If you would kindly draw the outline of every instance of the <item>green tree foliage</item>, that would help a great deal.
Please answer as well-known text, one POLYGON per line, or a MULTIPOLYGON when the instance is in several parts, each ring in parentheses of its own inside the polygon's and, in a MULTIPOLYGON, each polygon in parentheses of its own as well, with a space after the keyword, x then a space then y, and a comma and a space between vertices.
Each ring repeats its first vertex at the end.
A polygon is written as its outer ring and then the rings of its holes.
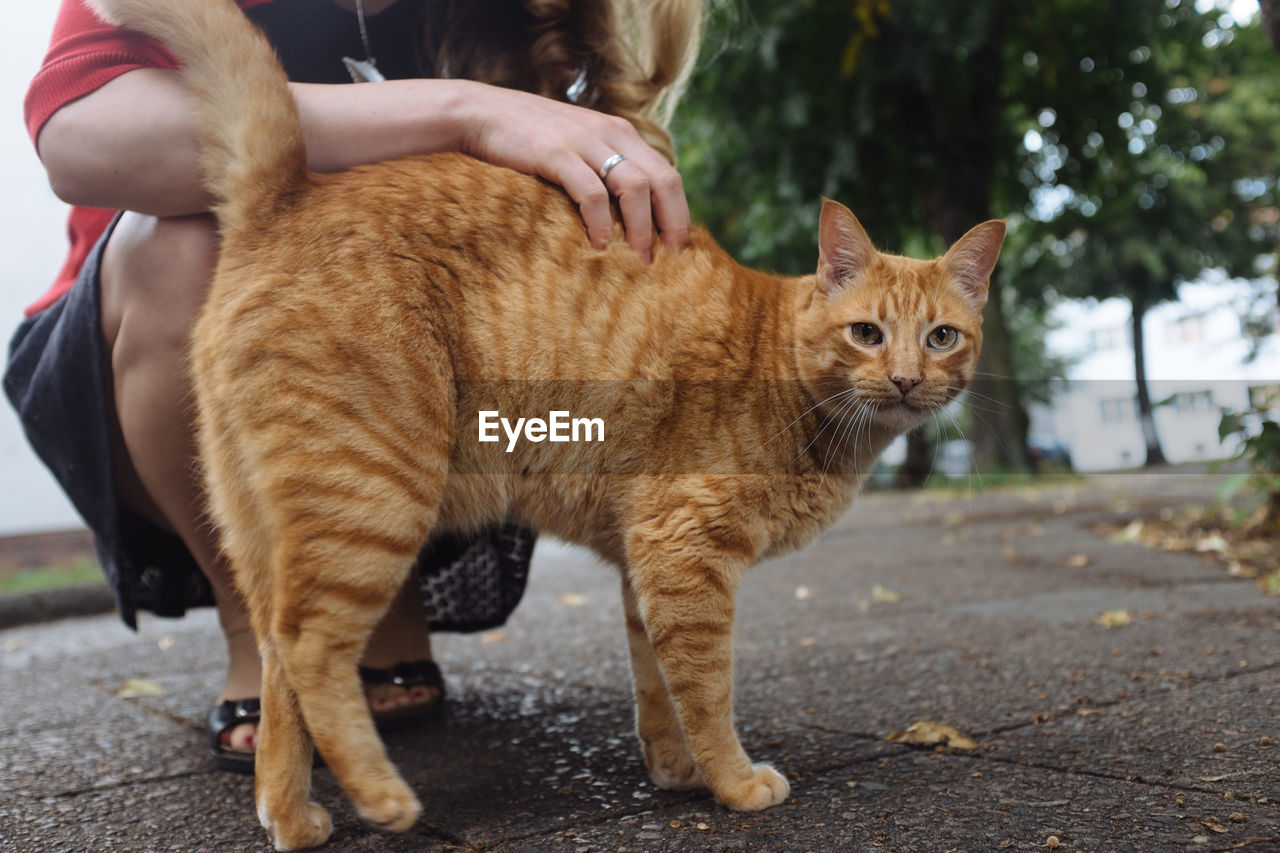
POLYGON ((1220 496, 1224 501, 1234 497, 1243 490, 1252 494, 1239 512, 1240 521, 1247 521, 1251 514, 1261 511, 1260 525, 1267 533, 1280 534, 1280 421, 1275 416, 1275 400, 1256 400, 1250 408, 1242 412, 1223 412, 1218 433, 1223 440, 1234 438, 1241 444, 1237 458, 1247 466, 1247 470, 1227 478, 1223 483, 1220 496))
MULTIPOLYGON (((1133 51, 1129 71, 1121 80, 1129 103, 1098 114, 1084 139, 1067 142, 1062 115, 1045 117, 1023 137, 1029 156, 1023 180, 1036 204, 1027 230, 1033 238, 1010 270, 1028 290, 1087 297, 1122 296, 1130 301, 1138 409, 1147 445, 1147 464, 1163 462, 1146 381, 1143 319, 1150 306, 1176 297, 1178 285, 1217 268, 1231 276, 1256 277, 1261 271, 1259 261, 1276 247, 1276 176, 1280 171, 1280 115, 1274 93, 1280 80, 1280 62, 1266 49, 1259 28, 1234 29, 1215 17, 1198 15, 1191 6, 1172 6, 1154 17, 1147 44, 1133 51)), ((1080 67, 1089 75, 1100 71, 1092 57, 1080 67)))
POLYGON ((1018 317, 1037 317, 1052 295, 1139 295, 1144 306, 1170 295, 1173 284, 1211 265, 1240 270, 1235 259, 1258 248, 1256 214, 1233 204, 1254 191, 1253 211, 1266 207, 1275 188, 1265 152, 1247 170, 1229 156, 1228 140, 1257 129, 1260 117, 1271 115, 1276 89, 1247 83, 1258 57, 1218 49, 1247 42, 1227 36, 1215 16, 1198 13, 1192 0, 1048 0, 1030 5, 1001 0, 934 3, 923 0, 752 0, 716 6, 702 60, 685 99, 676 130, 694 209, 737 256, 750 263, 801 272, 813 266, 819 196, 835 197, 852 207, 879 246, 914 253, 936 253, 972 225, 993 216, 1008 216, 1016 227, 984 318, 986 342, 973 413, 985 426, 972 432, 980 456, 1015 467, 1022 463, 1026 421, 1017 380, 1026 379, 1024 353, 1041 335, 1009 335, 1018 317), (1242 116, 1226 95, 1248 89, 1251 115, 1242 116), (1265 176, 1242 185, 1240 175, 1265 176), (1238 130, 1217 129, 1230 118, 1238 130))

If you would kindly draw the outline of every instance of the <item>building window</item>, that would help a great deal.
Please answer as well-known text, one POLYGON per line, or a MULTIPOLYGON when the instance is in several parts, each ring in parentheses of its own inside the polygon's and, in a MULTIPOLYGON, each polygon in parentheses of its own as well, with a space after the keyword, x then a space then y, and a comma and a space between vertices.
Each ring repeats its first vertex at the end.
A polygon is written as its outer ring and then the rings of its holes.
POLYGON ((1100 401, 1100 413, 1102 423, 1122 423, 1136 418, 1137 408, 1136 398, 1125 397, 1121 398, 1105 399, 1100 401))
POLYGON ((1210 412, 1214 410, 1213 400, 1211 390, 1179 393, 1173 396, 1171 405, 1174 411, 1184 414, 1210 412))
POLYGON ((1120 348, 1127 343, 1125 329, 1112 327, 1091 330, 1089 336, 1091 349, 1095 351, 1102 351, 1120 348))

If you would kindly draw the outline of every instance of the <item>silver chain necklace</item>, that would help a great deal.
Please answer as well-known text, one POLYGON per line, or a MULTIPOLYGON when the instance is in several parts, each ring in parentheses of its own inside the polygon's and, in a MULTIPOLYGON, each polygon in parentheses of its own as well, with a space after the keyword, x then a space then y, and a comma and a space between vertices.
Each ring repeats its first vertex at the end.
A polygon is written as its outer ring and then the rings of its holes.
POLYGON ((361 39, 365 54, 365 60, 358 60, 343 56, 342 61, 355 83, 367 82, 378 82, 386 79, 376 68, 376 60, 372 54, 363 6, 363 0, 356 0, 356 13, 361 39))

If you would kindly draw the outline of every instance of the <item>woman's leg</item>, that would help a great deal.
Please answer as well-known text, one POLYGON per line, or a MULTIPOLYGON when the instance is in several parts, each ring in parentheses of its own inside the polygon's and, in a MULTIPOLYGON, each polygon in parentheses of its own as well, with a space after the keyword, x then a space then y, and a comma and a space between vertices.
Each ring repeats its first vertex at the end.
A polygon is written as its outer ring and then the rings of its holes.
MULTIPOLYGON (((258 696, 262 666, 244 605, 233 586, 229 569, 219 554, 213 533, 203 514, 202 488, 195 474, 193 425, 186 365, 188 335, 207 291, 218 247, 212 218, 205 215, 165 219, 125 213, 108 242, 101 265, 102 326, 110 357, 120 430, 115 451, 118 490, 124 502, 149 520, 173 531, 183 540, 212 586, 228 649, 228 675, 219 701, 258 696)), ((407 587, 372 640, 365 662, 376 667, 430 656, 429 637, 419 609, 415 611, 416 588, 407 587)), ((439 693, 431 688, 404 689, 385 684, 371 690, 370 702, 376 710, 437 699, 439 693)), ((242 724, 230 732, 229 748, 245 750, 253 747, 257 727, 242 724)))

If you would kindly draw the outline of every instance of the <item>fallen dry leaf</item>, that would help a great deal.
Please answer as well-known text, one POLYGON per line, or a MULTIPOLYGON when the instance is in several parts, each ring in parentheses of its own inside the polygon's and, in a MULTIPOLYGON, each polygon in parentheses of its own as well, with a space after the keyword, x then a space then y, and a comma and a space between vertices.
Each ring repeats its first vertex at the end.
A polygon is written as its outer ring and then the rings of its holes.
POLYGON ((900 593, 885 587, 879 584, 874 584, 872 590, 872 600, 877 603, 896 603, 900 601, 902 597, 900 593))
POLYGON ((1227 826, 1222 823, 1217 817, 1209 816, 1199 820, 1198 822, 1214 832, 1221 833, 1225 833, 1229 831, 1227 826))
POLYGON ((116 695, 121 698, 133 698, 164 695, 165 691, 161 686, 152 681, 141 679, 130 679, 117 691, 116 695))
POLYGON ((916 721, 903 730, 893 732, 886 737, 886 741, 911 745, 930 746, 941 745, 963 750, 971 750, 976 748, 978 744, 973 738, 948 725, 927 721, 916 721))
POLYGON ((588 602, 585 596, 575 593, 567 593, 559 596, 557 601, 566 606, 576 607, 585 605, 588 602))
POLYGON ((1110 541, 1117 543, 1134 543, 1139 542, 1144 525, 1142 519, 1134 519, 1124 528, 1108 537, 1110 541))
POLYGON ((493 644, 505 642, 508 638, 503 632, 497 631, 492 631, 481 634, 480 641, 483 644, 493 644))
POLYGON ((1233 576, 1248 579, 1256 578, 1258 574, 1257 570, 1251 566, 1247 566, 1236 560, 1232 560, 1228 566, 1228 573, 1233 576))
POLYGON ((1064 562, 1064 565, 1069 568, 1085 568, 1092 564, 1093 560, 1089 555, 1081 553, 1070 555, 1064 562))
POLYGON ((1226 539, 1219 533, 1214 533, 1201 537, 1195 544, 1195 550, 1199 552, 1226 552, 1228 545, 1226 539))
POLYGON ((1128 625, 1132 620, 1132 616, 1127 610, 1119 609, 1113 610, 1106 610, 1094 619, 1095 623, 1106 628, 1118 627, 1128 625))

